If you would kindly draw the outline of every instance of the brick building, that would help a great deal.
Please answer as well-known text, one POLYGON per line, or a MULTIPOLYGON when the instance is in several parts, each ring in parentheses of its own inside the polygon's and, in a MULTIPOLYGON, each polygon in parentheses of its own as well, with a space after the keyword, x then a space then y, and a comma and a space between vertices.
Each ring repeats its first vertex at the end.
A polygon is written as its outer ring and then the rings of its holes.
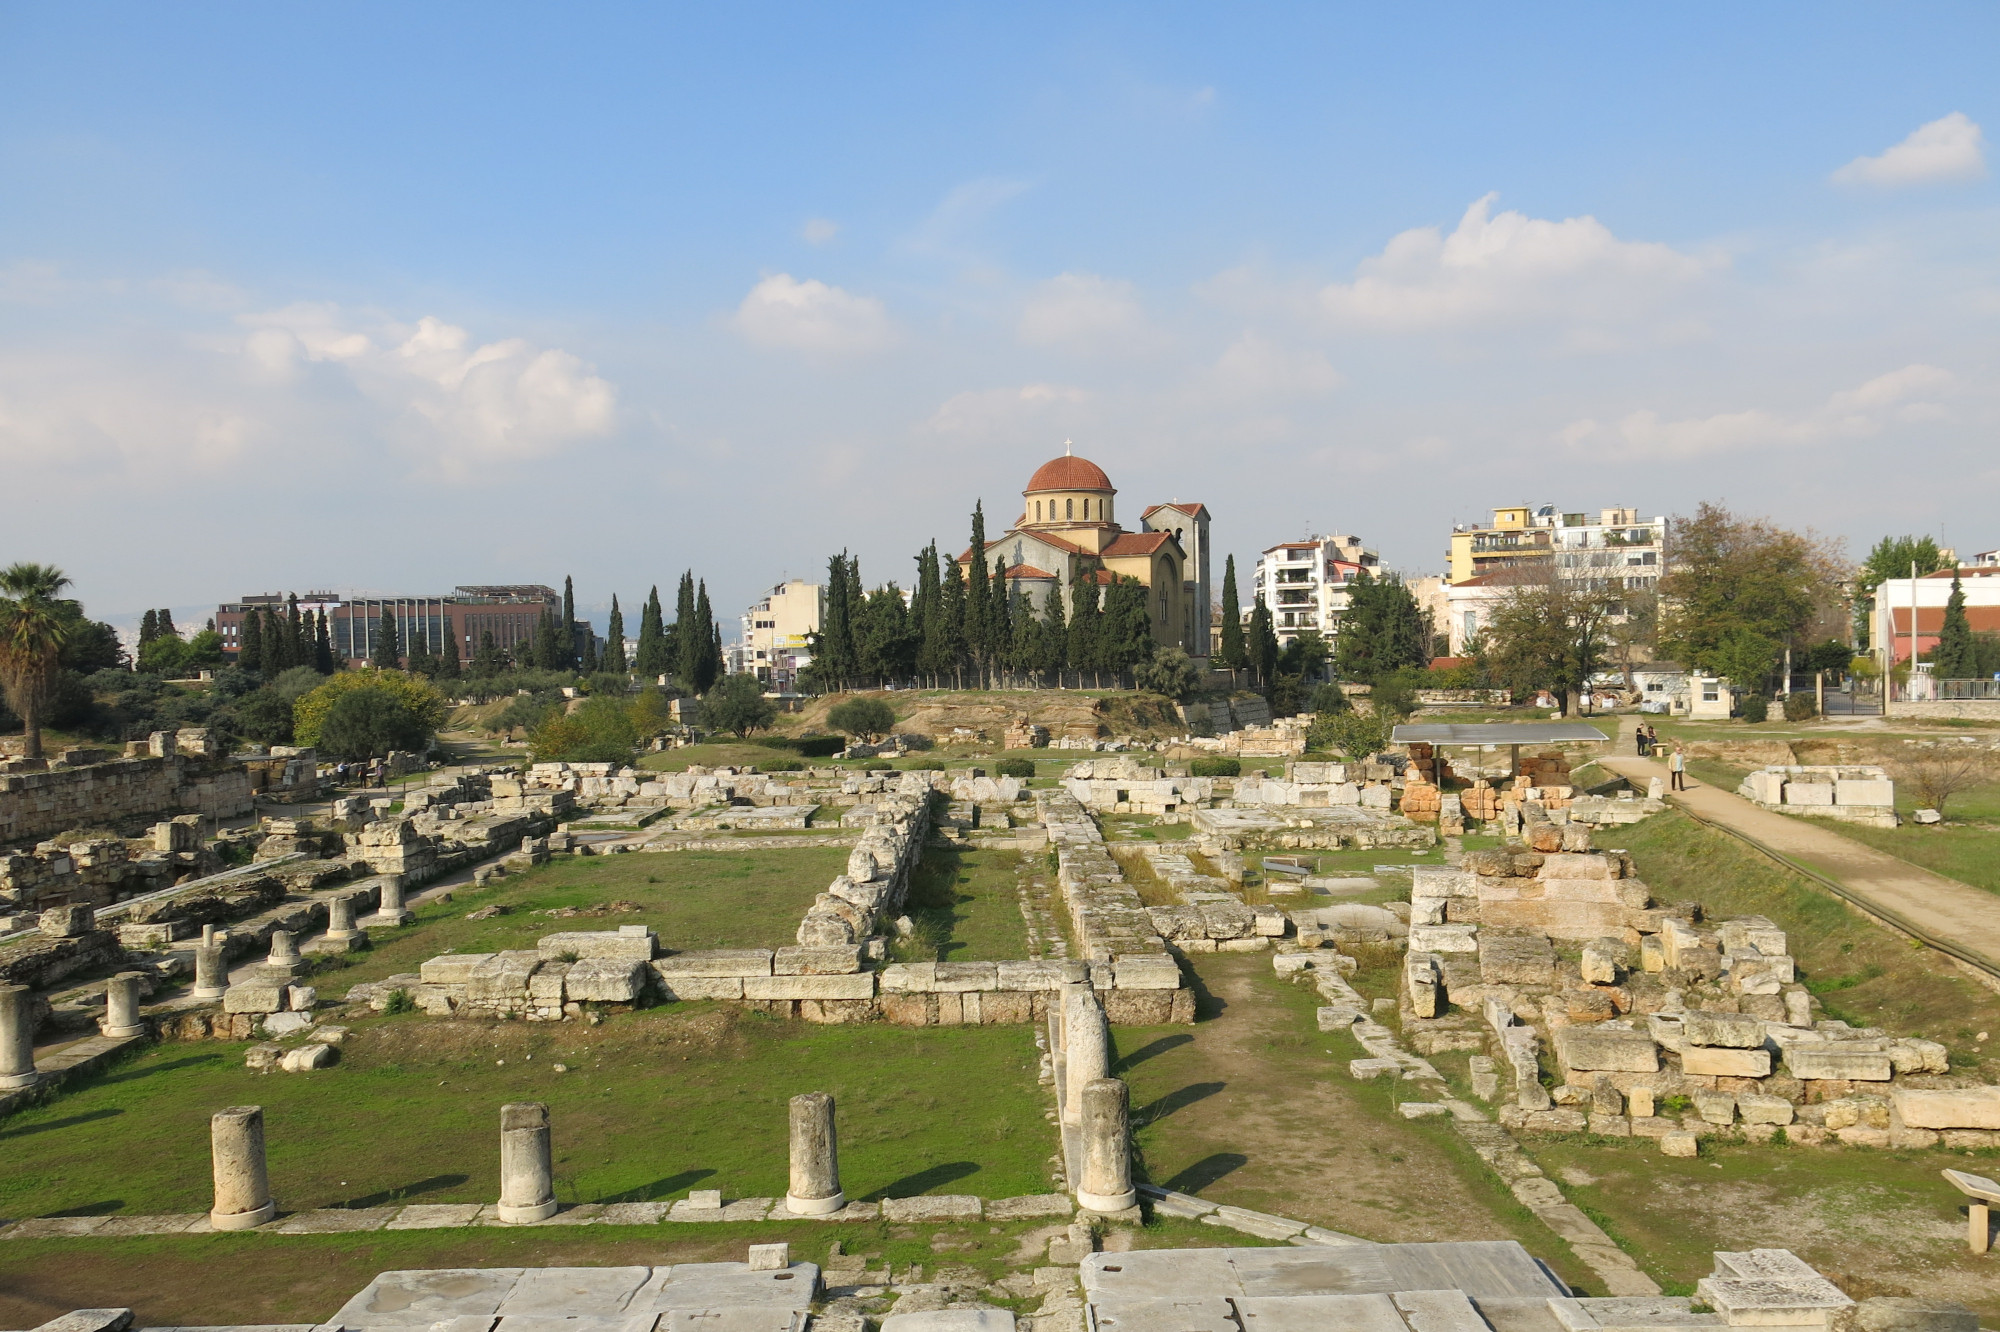
MULTIPOLYGON (((406 651, 419 631, 434 652, 444 645, 447 619, 461 659, 469 660, 478 647, 482 633, 491 632, 497 647, 506 652, 531 641, 543 611, 561 614, 561 595, 544 585, 467 585, 441 596, 342 597, 328 591, 299 594, 300 613, 323 612, 328 616, 333 654, 353 665, 366 664, 374 650, 385 608, 397 624, 398 639, 406 651)), ((241 646, 241 627, 246 614, 263 608, 283 612, 290 594, 250 595, 218 606, 215 620, 226 658, 233 661, 241 646)))

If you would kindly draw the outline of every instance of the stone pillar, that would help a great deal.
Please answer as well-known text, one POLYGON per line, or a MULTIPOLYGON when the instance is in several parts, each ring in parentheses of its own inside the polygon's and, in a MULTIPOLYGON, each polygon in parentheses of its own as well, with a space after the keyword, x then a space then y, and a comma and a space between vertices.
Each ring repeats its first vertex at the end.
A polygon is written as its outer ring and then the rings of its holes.
POLYGON ((224 936, 211 933, 213 927, 206 927, 204 940, 195 950, 195 978, 191 994, 195 999, 209 1000, 221 998, 227 987, 228 981, 224 963, 224 936))
POLYGON ((17 1089, 34 1085, 40 1077, 35 1068, 33 1033, 33 993, 28 987, 8 984, 0 986, 0 1089, 17 1089))
POLYGON ((413 919, 413 913, 406 908, 404 902, 405 885, 403 876, 399 874, 381 875, 380 886, 380 904, 377 911, 368 920, 375 925, 402 925, 413 919))
POLYGON ((285 930, 275 930, 270 937, 270 949, 265 965, 276 968, 295 968, 300 964, 301 958, 292 933, 285 930))
POLYGON ((354 899, 351 895, 343 894, 329 899, 329 921, 326 937, 331 940, 350 941, 358 937, 363 937, 364 932, 356 928, 354 899))
POLYGON ((212 1229, 219 1231, 247 1230, 265 1223, 275 1215, 275 1205, 269 1191, 262 1107, 237 1105, 212 1115, 211 1126, 214 1203, 209 1218, 212 1229))
POLYGON ((790 1098, 790 1180, 786 1201, 787 1210, 798 1215, 825 1215, 838 1211, 846 1205, 839 1178, 834 1098, 830 1093, 812 1092, 790 1098))
POLYGON ((1066 1094, 1064 1098, 1063 1122, 1074 1125, 1082 1122, 1082 1091, 1087 1084, 1110 1076, 1110 1053, 1107 1027, 1102 1009, 1094 993, 1086 987, 1080 987, 1065 1011, 1066 1060, 1065 1065, 1066 1094))
POLYGON ((552 1182, 552 1165, 548 1108, 543 1103, 508 1103, 501 1109, 501 1193, 497 1210, 498 1220, 512 1225, 543 1221, 557 1212, 552 1182))
POLYGON ((1136 1205, 1136 1192, 1131 1184, 1127 1085, 1121 1080, 1107 1077, 1093 1080, 1082 1087, 1082 1178, 1076 1193, 1079 1206, 1088 1211, 1107 1213, 1123 1211, 1136 1205))
POLYGON ((125 1038, 144 1034, 146 1027, 140 1013, 140 990, 143 978, 139 972, 120 972, 106 983, 107 1014, 102 1027, 103 1035, 112 1038, 125 1038))
POLYGON ((1970 1252, 1977 1255, 1988 1253, 1991 1247, 1990 1204, 1978 1199, 1971 1199, 1968 1208, 1968 1241, 1970 1252))

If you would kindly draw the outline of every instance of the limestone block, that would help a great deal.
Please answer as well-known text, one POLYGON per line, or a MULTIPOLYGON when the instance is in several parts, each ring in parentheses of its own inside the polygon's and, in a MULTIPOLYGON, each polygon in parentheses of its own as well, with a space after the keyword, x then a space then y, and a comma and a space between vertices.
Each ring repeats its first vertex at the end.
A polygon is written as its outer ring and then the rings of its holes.
POLYGON ((606 958, 644 962, 650 960, 656 950, 656 937, 642 925, 616 931, 585 931, 563 932, 542 937, 537 942, 537 948, 543 958, 553 960, 567 956, 575 960, 606 958))
POLYGON ((997 989, 996 965, 990 962, 940 962, 935 964, 934 983, 936 991, 942 993, 959 993, 997 989))
POLYGON ((1690 1158, 1697 1157, 1699 1150, 1699 1141, 1694 1133, 1677 1129, 1666 1133, 1659 1138, 1661 1153, 1666 1156, 1690 1158))
POLYGON ((1815 1273, 1811 1278, 1792 1278, 1783 1280, 1710 1277, 1697 1282, 1697 1297, 1714 1309, 1729 1326, 1832 1327, 1835 1316, 1851 1306, 1853 1301, 1815 1273))
POLYGON ((1682 1070, 1688 1076, 1706 1076, 1758 1078, 1768 1076, 1772 1068, 1771 1052, 1764 1049, 1751 1050, 1714 1047, 1699 1047, 1689 1045, 1682 1052, 1682 1070))
POLYGON ((732 977, 741 978, 768 976, 772 974, 773 953, 769 950, 754 949, 685 952, 652 960, 653 969, 664 979, 732 977))
POLYGON ((1892 1041, 1889 1048, 1894 1069, 1898 1074, 1919 1073, 1943 1074, 1949 1072, 1949 1053, 1947 1047, 1938 1042, 1914 1039, 1892 1041))
POLYGON ((1657 1072, 1659 1068, 1657 1047, 1649 1034, 1603 1025, 1560 1027, 1554 1034, 1556 1049, 1564 1067, 1576 1071, 1634 1072, 1657 1072))
POLYGON ((1892 781, 1884 779, 1849 779, 1835 782, 1835 804, 1841 806, 1894 806, 1894 786, 1892 781))
POLYGON ((1548 985, 1554 982, 1555 951, 1548 938, 1535 935, 1497 935, 1489 933, 1481 936, 1479 951, 1481 979, 1486 985, 1548 985))
POLYGON ((1951 1090, 1928 1090, 1899 1087, 1891 1092, 1892 1122, 1898 1121, 1906 1127, 1939 1130, 2000 1130, 2000 1085, 1951 1090))
POLYGON ((1737 1109, 1745 1124, 1788 1125, 1794 1121, 1797 1111, 1791 1101, 1779 1096, 1753 1094, 1743 1094, 1736 1098, 1737 1109))
POLYGON ((1789 952, 1786 933, 1767 917, 1749 916, 1732 919, 1721 924, 1716 932, 1725 952, 1733 952, 1754 949, 1767 956, 1785 955, 1789 952))
POLYGON ((772 971, 773 975, 841 975, 859 972, 862 966, 862 950, 859 946, 813 947, 795 945, 774 950, 772 971))
POLYGON ((1476 925, 1411 925, 1409 932, 1409 946, 1412 950, 1436 953, 1475 953, 1481 951, 1476 925))
MULTIPOLYGON (((1080 983, 1088 981, 1088 965, 1080 960, 1055 959, 1050 960, 1002 961, 996 964, 996 982, 998 989, 1005 991, 1031 991, 1054 990, 1067 983, 1080 983)), ((883 989, 889 989, 885 971, 883 989)))
POLYGON ((1689 1010, 1682 1015, 1683 1034, 1688 1044, 1699 1046, 1751 1049, 1762 1047, 1765 1040, 1765 1023, 1748 1015, 1700 1010, 1689 1010))
POLYGON ((982 1215, 982 1200, 975 1196, 963 1195, 927 1195, 915 1197, 882 1200, 883 1219, 892 1222, 934 1222, 976 1220, 982 1215))
POLYGON ((1785 804, 1790 806, 1811 807, 1832 807, 1835 803, 1835 784, 1830 782, 1791 781, 1784 788, 1785 804))
POLYGON ((644 991, 649 968, 644 960, 599 957, 584 959, 569 967, 562 983, 564 999, 577 1002, 635 1002, 644 991))
POLYGON ((875 977, 871 972, 845 975, 811 975, 751 977, 743 978, 743 997, 747 1000, 857 1000, 873 998, 875 991, 875 977))
POLYGON ((1697 1113, 1704 1122, 1727 1128, 1734 1123, 1737 1107, 1736 1098, 1729 1093, 1696 1089, 1692 1094, 1691 1099, 1697 1113))
POLYGON ((1112 964, 1114 984, 1119 989, 1166 990, 1178 989, 1182 983, 1178 963, 1169 955, 1162 953, 1127 955, 1116 958, 1112 964))
POLYGON ((228 1013, 265 1014, 284 1011, 288 987, 282 984, 251 981, 229 985, 223 996, 223 1012, 228 1013))
POLYGON ((264 1072, 275 1068, 287 1052, 284 1047, 273 1042, 263 1042, 249 1046, 245 1053, 245 1066, 251 1070, 264 1072))
POLYGON ((1618 982, 1626 949, 1620 940, 1607 938, 1588 942, 1581 951, 1581 979, 1590 984, 1612 985, 1618 982))
POLYGON ((472 971, 466 982, 466 998, 468 1002, 506 1005, 523 999, 527 996, 529 979, 542 963, 541 954, 526 950, 512 950, 494 954, 472 971))
POLYGON ((1602 853, 1587 854, 1555 853, 1546 856, 1539 872, 1539 877, 1544 880, 1572 879, 1601 880, 1617 877, 1614 863, 1602 853))
POLYGON ((1785 780, 1783 773, 1766 769, 1750 772, 1744 782, 1745 792, 1750 800, 1765 804, 1781 804, 1785 780))
POLYGON ((1411 869, 1413 898, 1452 898, 1476 899, 1479 895, 1476 877, 1469 871, 1441 866, 1416 866, 1411 869))
POLYGON ((1799 1043, 1785 1047, 1784 1066, 1793 1077, 1810 1080, 1890 1081, 1893 1075, 1893 1063, 1888 1052, 1847 1050, 1834 1043, 1816 1044, 1799 1043))
POLYGON ((285 1072, 299 1072, 316 1070, 332 1066, 338 1058, 338 1051, 331 1045, 315 1042, 287 1051, 279 1061, 279 1067, 285 1072))
POLYGON ((908 994, 923 994, 934 993, 936 989, 936 962, 917 963, 894 963, 883 968, 879 975, 880 987, 883 993, 908 994))

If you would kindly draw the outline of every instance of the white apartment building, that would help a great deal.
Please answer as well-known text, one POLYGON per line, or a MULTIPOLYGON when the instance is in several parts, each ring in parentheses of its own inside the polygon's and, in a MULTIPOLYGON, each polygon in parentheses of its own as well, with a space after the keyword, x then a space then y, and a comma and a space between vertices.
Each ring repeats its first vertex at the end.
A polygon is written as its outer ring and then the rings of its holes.
POLYGON ((791 692, 796 686, 798 673, 811 663, 809 636, 820 631, 824 606, 823 585, 794 579, 775 586, 767 596, 744 612, 740 639, 730 668, 737 673, 756 673, 772 692, 791 692))
POLYGON ((1281 646, 1288 645, 1304 631, 1315 630, 1331 643, 1337 637, 1340 620, 1349 605, 1348 585, 1366 568, 1372 578, 1381 574, 1379 552, 1363 547, 1359 537, 1344 535, 1316 535, 1264 549, 1255 567, 1250 596, 1243 599, 1246 616, 1260 593, 1271 612, 1274 629, 1281 646))

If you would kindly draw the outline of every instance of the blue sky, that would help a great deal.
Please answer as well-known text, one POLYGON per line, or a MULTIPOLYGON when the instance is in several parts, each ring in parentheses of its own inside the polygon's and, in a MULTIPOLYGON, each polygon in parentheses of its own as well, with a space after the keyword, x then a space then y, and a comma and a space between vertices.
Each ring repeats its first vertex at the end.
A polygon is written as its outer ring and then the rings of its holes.
POLYGON ((848 546, 869 578, 908 578, 909 555, 931 538, 959 546, 974 498, 1005 520, 1029 471, 1069 439, 1110 471, 1127 507, 1197 497, 1239 558, 1308 530, 1352 530, 1412 574, 1438 569, 1450 522, 1521 501, 1682 513, 1704 498, 1866 544, 1886 531, 1937 531, 1964 551, 1997 547, 2000 206, 1989 165, 2000 13, 1990 6, 807 7, 6 5, 0 8, 0 556, 62 563, 100 614, 305 586, 425 592, 464 582, 576 579, 587 605, 697 569, 725 609, 848 546))

